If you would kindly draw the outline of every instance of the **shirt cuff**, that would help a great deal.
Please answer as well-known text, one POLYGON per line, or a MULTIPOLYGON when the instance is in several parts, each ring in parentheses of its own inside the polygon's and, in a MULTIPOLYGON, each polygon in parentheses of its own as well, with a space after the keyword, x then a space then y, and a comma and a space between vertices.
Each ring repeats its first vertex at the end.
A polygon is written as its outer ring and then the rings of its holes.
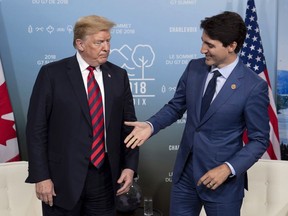
POLYGON ((231 171, 231 175, 228 177, 234 177, 236 174, 235 170, 232 165, 228 162, 225 162, 225 164, 227 164, 231 171))
POLYGON ((152 123, 148 121, 144 121, 148 124, 149 124, 152 130, 152 135, 154 131, 154 128, 152 123))

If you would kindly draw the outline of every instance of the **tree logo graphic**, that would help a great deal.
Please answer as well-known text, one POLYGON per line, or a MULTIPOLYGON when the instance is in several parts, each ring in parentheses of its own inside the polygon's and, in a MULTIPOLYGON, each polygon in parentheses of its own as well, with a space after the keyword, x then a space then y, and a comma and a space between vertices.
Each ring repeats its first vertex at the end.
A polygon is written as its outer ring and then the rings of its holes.
POLYGON ((130 80, 138 79, 136 80, 156 80, 153 78, 145 78, 145 69, 153 66, 155 58, 155 54, 152 47, 149 45, 140 44, 136 45, 133 50, 129 45, 125 44, 119 49, 111 49, 110 54, 111 58, 113 58, 113 62, 117 63, 119 65, 123 68, 127 70, 130 77, 134 77, 130 80), (133 78, 136 77, 135 71, 137 67, 141 69, 140 76, 139 78, 133 78))

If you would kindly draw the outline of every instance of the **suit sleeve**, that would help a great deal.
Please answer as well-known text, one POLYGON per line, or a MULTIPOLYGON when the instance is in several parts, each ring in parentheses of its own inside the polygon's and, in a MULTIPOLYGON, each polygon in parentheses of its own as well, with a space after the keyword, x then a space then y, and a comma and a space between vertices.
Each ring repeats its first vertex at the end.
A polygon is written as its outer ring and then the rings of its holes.
POLYGON ((52 91, 51 84, 48 75, 45 71, 45 66, 41 68, 33 88, 31 96, 30 101, 27 118, 26 133, 28 151, 29 163, 29 174, 26 182, 35 183, 50 178, 48 166, 47 155, 48 120, 51 111, 52 91))
POLYGON ((188 67, 187 67, 180 79, 177 85, 176 91, 172 99, 160 109, 157 113, 147 120, 149 122, 153 125, 153 130, 154 128, 153 135, 154 135, 160 131, 161 130, 169 126, 182 117, 185 112, 187 108, 186 103, 186 88, 188 72, 188 67))
MULTIPOLYGON (((138 165, 139 159, 139 149, 138 147, 134 149, 128 148, 127 149, 124 143, 124 140, 132 130, 134 128, 124 125, 123 121, 123 126, 122 139, 124 155, 124 161, 122 169, 129 168, 137 172, 138 165)), ((126 72, 125 74, 124 83, 125 89, 125 93, 124 99, 125 97, 124 106, 124 121, 135 121, 137 120, 133 101, 133 97, 131 91, 128 76, 126 72)))
POLYGON ((270 131, 269 123, 268 104, 269 106, 268 87, 267 82, 260 80, 262 81, 257 83, 252 90, 247 100, 244 111, 244 115, 248 138, 249 142, 228 162, 232 165, 236 172, 236 175, 246 172, 254 163, 258 161, 267 149, 269 142, 269 129, 270 131))

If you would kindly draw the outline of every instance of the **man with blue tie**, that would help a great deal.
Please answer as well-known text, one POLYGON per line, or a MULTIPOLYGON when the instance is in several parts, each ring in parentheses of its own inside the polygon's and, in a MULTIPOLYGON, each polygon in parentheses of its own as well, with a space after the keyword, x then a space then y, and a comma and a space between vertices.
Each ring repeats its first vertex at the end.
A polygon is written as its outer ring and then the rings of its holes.
POLYGON ((220 14, 203 19, 200 26, 203 31, 201 52, 206 57, 191 60, 180 79, 174 96, 163 108, 145 122, 125 122, 130 126, 134 126, 134 130, 125 138, 126 146, 132 148, 142 145, 148 138, 176 121, 187 111, 187 120, 178 152, 173 173, 173 182, 171 194, 170 216, 194 216, 199 215, 203 205, 208 216, 239 216, 244 194, 244 189, 247 185, 247 176, 246 172, 263 154, 269 145, 268 88, 267 83, 243 64, 238 55, 246 36, 246 27, 241 15, 227 11, 220 14), (246 129, 249 142, 243 146, 242 137, 246 129))

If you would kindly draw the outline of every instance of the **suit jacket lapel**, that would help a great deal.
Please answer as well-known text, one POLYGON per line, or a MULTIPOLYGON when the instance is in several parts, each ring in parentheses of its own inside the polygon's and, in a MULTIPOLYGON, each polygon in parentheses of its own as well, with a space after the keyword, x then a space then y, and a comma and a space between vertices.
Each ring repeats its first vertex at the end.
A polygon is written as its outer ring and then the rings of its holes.
POLYGON ((111 115, 110 115, 112 107, 113 99, 113 88, 111 80, 113 79, 112 75, 111 75, 109 67, 108 68, 106 64, 102 64, 104 65, 101 65, 102 74, 103 78, 103 82, 105 91, 105 121, 106 127, 107 129, 110 121, 110 119, 111 115))
POLYGON ((71 82, 74 92, 85 117, 91 126, 91 120, 88 103, 87 96, 84 85, 83 80, 78 62, 77 61, 76 56, 73 56, 67 65, 67 74, 70 82, 71 82))
POLYGON ((211 105, 204 116, 201 122, 202 123, 203 123, 209 119, 221 106, 223 104, 234 94, 241 85, 241 79, 243 76, 243 72, 240 61, 239 62, 233 70, 220 91, 216 97, 211 104, 211 105))
POLYGON ((206 65, 205 61, 203 61, 202 68, 196 70, 199 70, 198 77, 197 77, 194 79, 198 81, 197 82, 196 84, 200 86, 197 86, 197 91, 199 91, 201 92, 198 96, 196 103, 200 105, 198 107, 197 105, 196 114, 200 122, 200 115, 202 102, 202 98, 205 85, 205 84, 207 77, 208 74, 211 69, 211 67, 206 65))

